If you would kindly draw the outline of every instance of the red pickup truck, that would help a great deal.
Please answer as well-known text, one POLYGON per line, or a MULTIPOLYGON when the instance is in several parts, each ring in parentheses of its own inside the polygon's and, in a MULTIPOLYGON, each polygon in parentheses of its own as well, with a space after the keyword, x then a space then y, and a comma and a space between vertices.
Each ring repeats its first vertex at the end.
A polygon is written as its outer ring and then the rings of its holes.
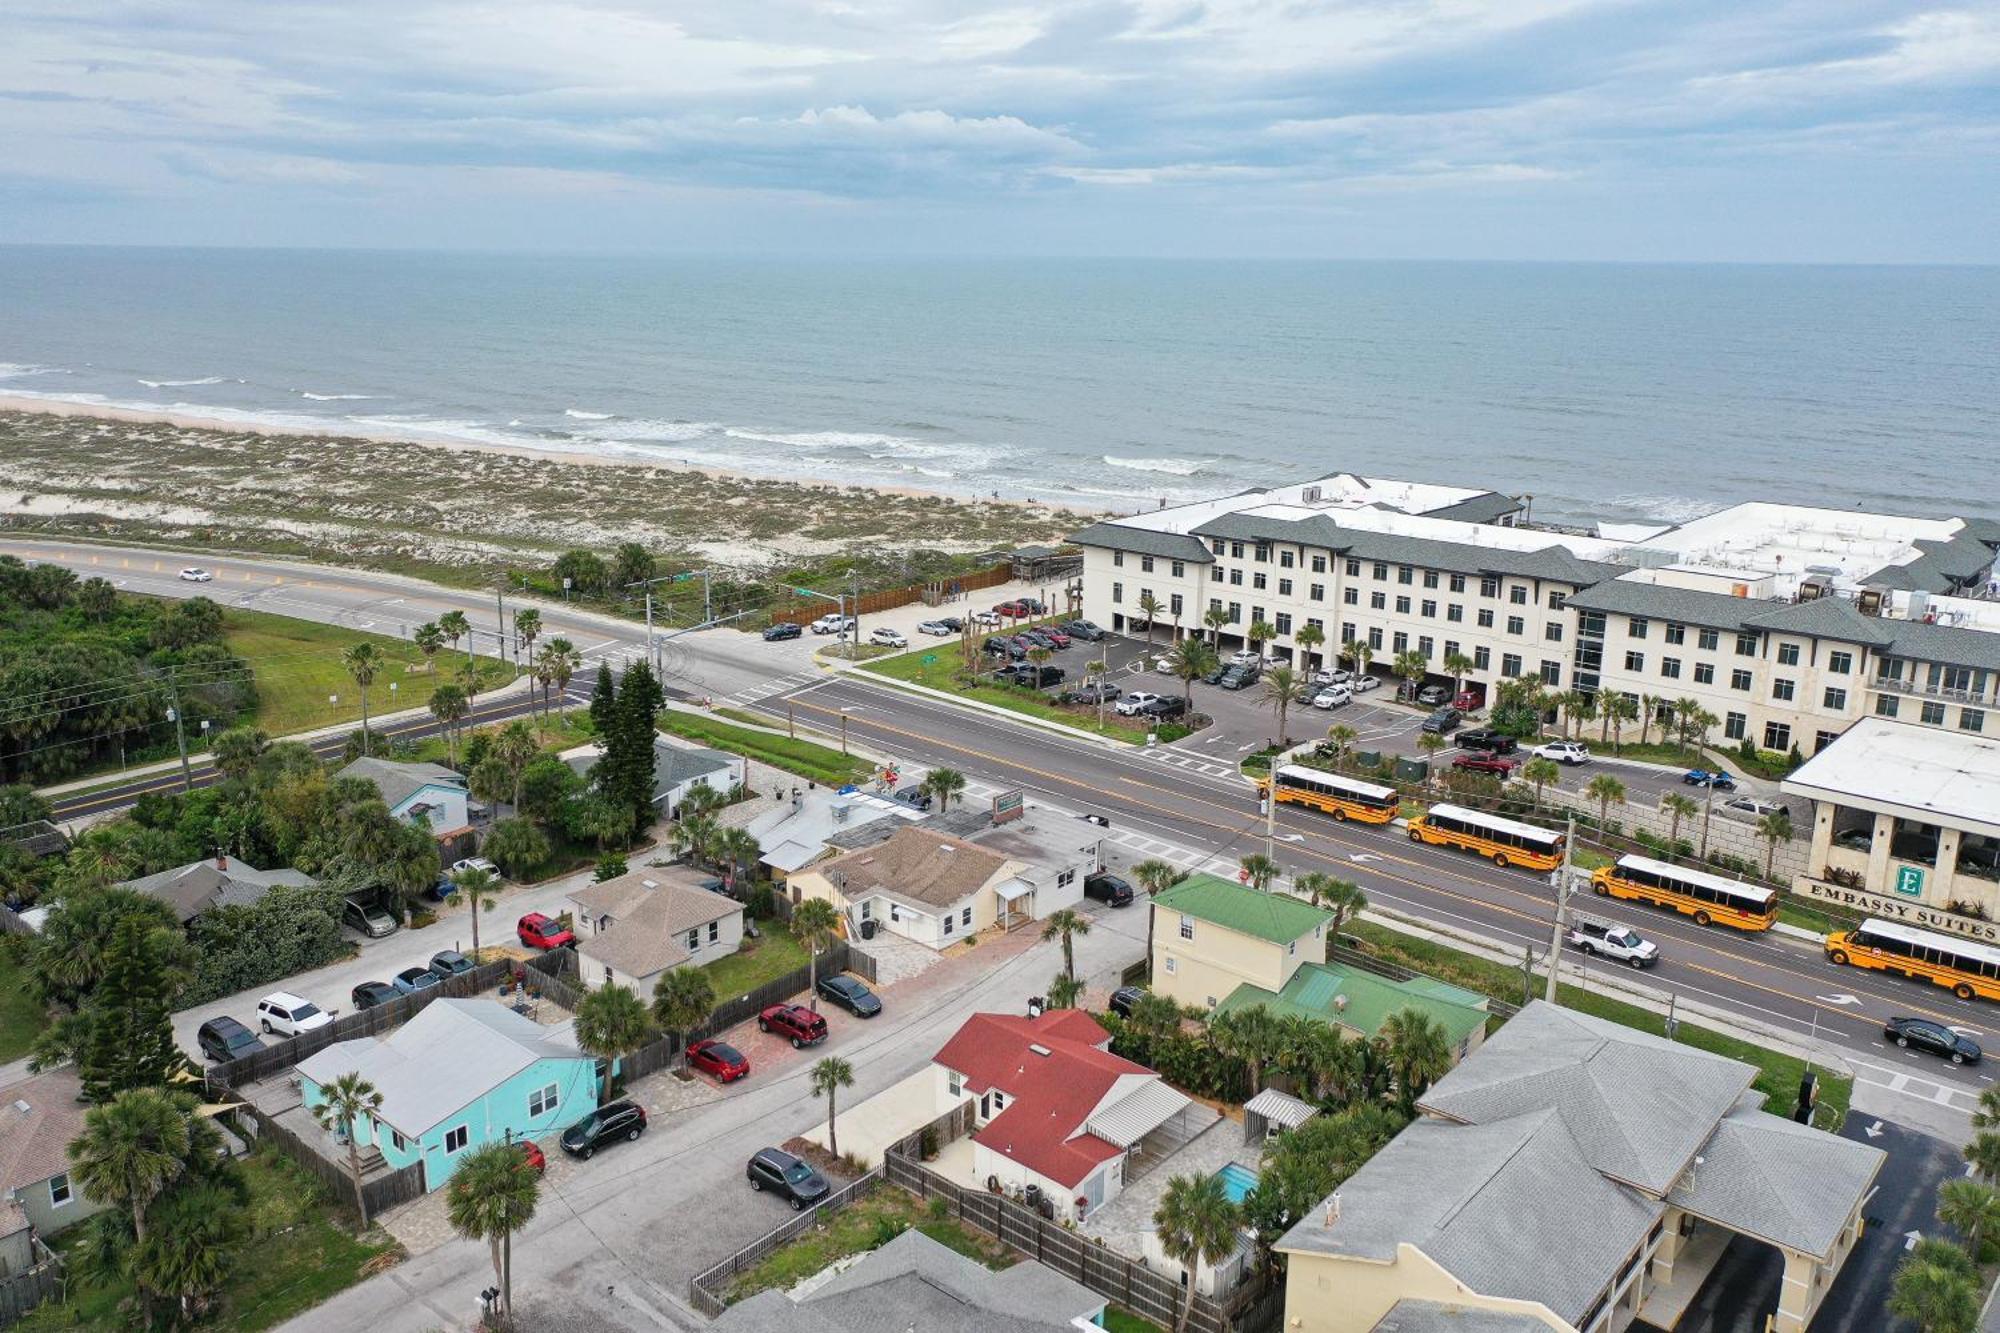
POLYGON ((1452 765, 1455 769, 1490 774, 1505 778, 1512 774, 1517 766, 1516 761, 1495 755, 1477 754, 1467 754, 1456 757, 1452 765))
POLYGON ((823 1042, 828 1036, 828 1026, 823 1016, 803 1005, 781 1004, 768 1007, 761 1012, 758 1019, 759 1031, 778 1033, 789 1038, 794 1049, 823 1042))

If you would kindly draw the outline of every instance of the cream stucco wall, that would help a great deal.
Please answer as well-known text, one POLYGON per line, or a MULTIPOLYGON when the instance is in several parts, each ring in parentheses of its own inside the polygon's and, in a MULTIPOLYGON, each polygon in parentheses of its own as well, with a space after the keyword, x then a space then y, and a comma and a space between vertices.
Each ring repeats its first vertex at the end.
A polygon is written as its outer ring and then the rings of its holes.
POLYGON ((1300 965, 1308 961, 1323 962, 1324 940, 1309 934, 1290 946, 1277 944, 1202 920, 1192 921, 1193 939, 1182 937, 1183 916, 1169 907, 1152 903, 1154 955, 1152 961, 1152 990, 1183 1003, 1212 1008, 1245 981, 1277 992, 1300 965))
POLYGON ((1027 868, 1023 862, 1008 860, 977 889, 950 907, 915 906, 883 893, 855 893, 851 898, 814 868, 794 873, 788 881, 796 902, 817 898, 830 902, 845 918, 878 920, 880 927, 933 948, 944 948, 993 926, 998 918, 999 899, 994 886, 1022 874, 1027 868))
POLYGON ((1550 1329, 1573 1333, 1573 1328, 1540 1303, 1487 1297, 1472 1291, 1415 1247, 1403 1244, 1393 1264, 1300 1251, 1287 1251, 1284 1333, 1368 1333, 1399 1301, 1407 1299, 1449 1303, 1473 1309, 1525 1314, 1542 1320, 1550 1329))

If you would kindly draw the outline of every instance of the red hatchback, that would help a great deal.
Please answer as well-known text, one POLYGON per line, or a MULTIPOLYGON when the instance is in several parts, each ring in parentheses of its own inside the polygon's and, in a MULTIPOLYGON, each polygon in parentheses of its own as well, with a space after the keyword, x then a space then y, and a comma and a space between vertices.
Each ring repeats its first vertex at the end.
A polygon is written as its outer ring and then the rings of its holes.
POLYGON ((532 1141, 522 1140, 516 1143, 528 1165, 540 1176, 544 1174, 546 1169, 546 1158, 542 1149, 532 1141))
POLYGON ((710 1074, 726 1085, 748 1075, 751 1070, 747 1058, 729 1044, 713 1039, 704 1039, 694 1043, 688 1048, 687 1059, 690 1067, 710 1074))
POLYGON ((780 1004, 768 1007, 759 1014, 758 1023, 760 1031, 777 1033, 788 1038, 795 1049, 825 1041, 829 1032, 825 1018, 804 1005, 780 1004))
POLYGON ((1023 618, 1030 614, 1027 608, 1019 602, 1005 602, 997 605, 992 609, 999 615, 1012 618, 1023 618))
POLYGON ((522 945, 532 948, 550 949, 575 945, 575 936, 570 930, 551 917, 539 912, 531 912, 521 917, 517 924, 517 934, 522 945))

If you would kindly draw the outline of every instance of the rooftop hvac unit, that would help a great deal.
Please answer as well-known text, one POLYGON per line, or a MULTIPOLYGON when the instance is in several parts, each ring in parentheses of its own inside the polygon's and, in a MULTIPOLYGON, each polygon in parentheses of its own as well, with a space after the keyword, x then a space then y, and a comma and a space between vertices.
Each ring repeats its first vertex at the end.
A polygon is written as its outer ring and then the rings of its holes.
POLYGON ((1797 595, 1797 601, 1802 602, 1814 601, 1832 594, 1831 580, 1816 576, 1801 580, 1797 595))
POLYGON ((1301 493, 1301 504, 1316 504, 1322 501, 1322 488, 1317 485, 1304 487, 1301 493))
POLYGON ((1879 617, 1882 613, 1885 596, 1885 590, 1878 586, 1868 586, 1861 589, 1856 599, 1856 608, 1861 614, 1879 617))

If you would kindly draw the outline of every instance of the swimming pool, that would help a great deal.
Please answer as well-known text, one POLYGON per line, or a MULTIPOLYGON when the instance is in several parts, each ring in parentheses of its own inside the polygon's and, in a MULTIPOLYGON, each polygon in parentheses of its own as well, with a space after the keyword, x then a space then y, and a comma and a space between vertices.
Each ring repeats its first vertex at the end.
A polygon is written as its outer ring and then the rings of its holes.
POLYGON ((1231 1203, 1240 1204, 1258 1181, 1258 1174, 1253 1170, 1239 1163, 1231 1162, 1219 1170, 1216 1175, 1222 1182, 1226 1194, 1231 1203))

